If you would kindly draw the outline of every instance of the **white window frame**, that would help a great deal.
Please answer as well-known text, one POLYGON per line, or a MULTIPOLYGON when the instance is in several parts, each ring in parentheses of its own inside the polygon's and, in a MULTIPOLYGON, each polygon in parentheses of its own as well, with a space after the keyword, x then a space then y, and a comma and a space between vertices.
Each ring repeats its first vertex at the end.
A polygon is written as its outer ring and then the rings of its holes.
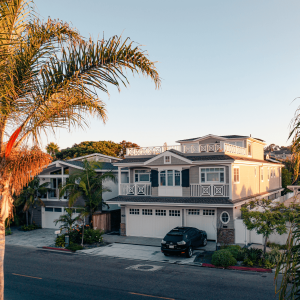
POLYGON ((166 216, 166 210, 164 209, 155 209, 155 215, 158 216, 166 216))
POLYGON ((135 208, 129 208, 129 214, 132 215, 139 215, 139 210, 141 209, 135 208))
POLYGON ((169 155, 165 155, 164 158, 164 164, 171 164, 171 156, 169 155), (168 157, 168 162, 167 160, 168 157))
POLYGON ((233 183, 235 184, 239 184, 240 182, 240 168, 238 166, 234 166, 236 167, 233 167, 233 183), (235 181, 235 177, 234 170, 237 169, 238 169, 238 181, 235 181))
POLYGON ((260 178, 261 182, 264 182, 264 171, 262 166, 260 169, 260 178))
POLYGON ((151 170, 148 170, 150 171, 145 173, 149 173, 149 181, 140 181, 140 174, 146 174, 144 173, 137 173, 138 175, 138 181, 135 181, 135 177, 136 173, 135 171, 149 171, 145 169, 134 169, 134 179, 133 177, 134 183, 150 183, 151 181, 151 170))
POLYGON ((159 187, 174 187, 179 188, 177 187, 182 187, 182 177, 181 170, 175 169, 163 169, 159 171, 159 187), (172 171, 173 173, 173 185, 169 185, 167 184, 168 182, 168 171, 172 171), (175 171, 179 172, 180 180, 180 185, 175 185, 175 171), (161 185, 161 172, 162 172, 165 171, 165 183, 166 183, 165 185, 161 185))
POLYGON ((142 215, 148 216, 152 216, 153 214, 153 210, 151 209, 142 209, 142 215))
POLYGON ((187 210, 188 214, 189 215, 200 215, 200 209, 189 209, 187 210))
POLYGON ((213 209, 203 209, 202 214, 204 216, 214 216, 215 214, 215 210, 213 209))
MULTIPOLYGON (((202 168, 200 166, 199 170, 200 174, 199 175, 199 184, 225 184, 226 180, 226 171, 225 167, 221 166, 223 167, 213 167, 213 169, 219 168, 217 169, 223 169, 223 171, 219 170, 220 171, 208 171, 208 172, 212 172, 217 173, 219 174, 219 181, 208 181, 207 179, 207 171, 206 170, 207 168, 202 168), (224 175, 224 181, 220 181, 220 176, 221 178, 220 173, 223 173, 224 175), (205 174, 205 180, 203 183, 202 180, 202 174, 205 174), (202 170, 203 169, 206 171, 202 172, 202 170)), ((211 169, 212 168, 208 168, 209 169, 211 169)))
POLYGON ((172 217, 180 217, 181 215, 181 211, 179 210, 169 210, 169 216, 172 217))
POLYGON ((220 215, 220 221, 223 222, 221 223, 225 225, 229 223, 230 221, 230 215, 227 211, 223 211, 220 215), (228 217, 228 221, 226 222, 223 221, 222 218, 223 213, 227 213, 228 217))

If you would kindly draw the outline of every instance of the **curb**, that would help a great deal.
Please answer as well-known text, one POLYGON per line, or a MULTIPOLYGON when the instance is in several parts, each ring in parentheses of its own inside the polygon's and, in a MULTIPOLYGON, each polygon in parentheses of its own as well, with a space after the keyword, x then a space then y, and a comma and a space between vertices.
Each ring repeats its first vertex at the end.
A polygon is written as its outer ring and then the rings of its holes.
MULTIPOLYGON (((232 270, 247 271, 257 272, 268 273, 272 273, 272 269, 255 268, 247 267, 234 266, 230 266, 230 267, 226 268, 232 270)), ((225 269, 221 267, 217 267, 211 264, 203 263, 202 262, 202 267, 216 268, 223 269, 225 269)))
POLYGON ((71 250, 67 249, 60 248, 50 247, 43 246, 42 248, 44 249, 55 250, 59 251, 72 252, 71 250))

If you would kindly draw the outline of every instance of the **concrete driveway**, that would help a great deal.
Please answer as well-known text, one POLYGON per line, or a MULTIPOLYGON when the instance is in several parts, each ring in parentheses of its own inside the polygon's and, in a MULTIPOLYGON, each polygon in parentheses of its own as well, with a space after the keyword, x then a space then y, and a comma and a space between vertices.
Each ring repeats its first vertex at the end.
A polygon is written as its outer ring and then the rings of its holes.
POLYGON ((56 229, 40 229, 29 231, 21 231, 15 228, 11 228, 13 234, 6 236, 6 245, 17 245, 22 246, 33 247, 54 246, 55 242, 56 235, 54 234, 55 230, 56 229))
POLYGON ((197 254, 205 250, 195 250, 193 255, 191 258, 187 258, 183 255, 179 256, 165 256, 162 252, 161 254, 160 246, 154 246, 136 245, 128 244, 114 243, 107 246, 85 250, 82 250, 75 252, 79 255, 83 255, 106 256, 115 257, 129 259, 133 259, 151 261, 172 263, 189 264, 193 263, 195 258, 197 254))

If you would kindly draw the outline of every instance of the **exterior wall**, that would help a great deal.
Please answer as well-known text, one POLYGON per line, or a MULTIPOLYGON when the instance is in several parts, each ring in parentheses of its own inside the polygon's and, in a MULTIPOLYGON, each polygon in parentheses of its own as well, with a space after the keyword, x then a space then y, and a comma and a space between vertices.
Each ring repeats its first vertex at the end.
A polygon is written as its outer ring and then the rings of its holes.
POLYGON ((158 197, 158 187, 152 187, 152 196, 154 197, 158 197))
POLYGON ((149 166, 154 165, 165 165, 164 162, 164 156, 162 156, 153 161, 148 164, 149 166))
POLYGON ((182 197, 190 197, 190 187, 182 187, 182 197))
POLYGON ((157 166, 157 165, 161 166, 176 165, 187 164, 186 162, 178 158, 171 155, 170 154, 171 158, 171 164, 165 164, 164 161, 164 156, 162 156, 153 161, 148 164, 149 166, 153 166, 153 165, 157 166))
MULTIPOLYGON (((42 226, 42 214, 41 209, 42 211, 41 207, 37 206, 37 208, 33 210, 33 221, 38 225, 42 226)), ((31 212, 32 211, 29 211, 28 217, 28 221, 30 225, 31 212)))
POLYGON ((240 170, 240 182, 235 184, 232 180, 232 200, 235 200, 253 195, 262 193, 281 188, 281 182, 280 175, 279 171, 280 167, 270 165, 268 166, 264 166, 262 170, 261 165, 257 164, 256 166, 252 165, 243 165, 234 164, 232 167, 232 179, 234 173, 233 168, 238 166, 240 170), (274 169, 275 167, 275 177, 271 178, 271 168, 274 169), (263 171, 264 179, 265 180, 261 181, 261 170, 263 171), (270 176, 268 180, 268 170, 270 172, 270 176), (255 174, 255 166, 256 168, 256 177, 255 174))
MULTIPOLYGON (((174 165, 178 165, 187 164, 187 163, 180 159, 176 157, 172 156, 171 157, 171 164, 174 165)), ((163 164, 166 165, 168 164, 163 164)))
POLYGON ((199 177, 199 166, 194 166, 190 168, 190 184, 198 184, 200 182, 199 177))
POLYGON ((201 144, 209 144, 216 143, 220 143, 220 140, 216 138, 207 138, 207 139, 199 141, 198 143, 201 144))
POLYGON ((120 234, 121 236, 125 236, 126 234, 126 217, 125 206, 122 206, 121 209, 121 217, 120 230, 120 234))
POLYGON ((234 229, 234 222, 233 209, 231 208, 217 208, 217 227, 218 229, 222 228, 229 229, 234 229), (230 219, 228 223, 224 225, 221 221, 220 218, 222 212, 224 212, 225 211, 229 213, 230 219), (223 226, 227 226, 227 228, 225 227, 223 226))
POLYGON ((263 160, 264 158, 264 146, 265 145, 254 142, 252 142, 252 158, 254 159, 258 159, 263 160))

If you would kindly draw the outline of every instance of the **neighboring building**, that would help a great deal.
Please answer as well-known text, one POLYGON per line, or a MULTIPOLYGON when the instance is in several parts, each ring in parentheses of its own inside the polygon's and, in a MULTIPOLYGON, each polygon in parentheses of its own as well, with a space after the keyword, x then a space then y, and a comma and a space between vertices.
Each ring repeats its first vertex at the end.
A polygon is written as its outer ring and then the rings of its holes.
POLYGON ((292 152, 288 149, 279 149, 281 150, 265 151, 265 155, 269 155, 270 158, 282 160, 287 160, 285 159, 291 160, 292 156, 292 152))
POLYGON ((192 226, 206 231, 210 240, 217 240, 217 234, 219 241, 226 240, 234 243, 235 229, 234 220, 241 217, 240 209, 242 204, 257 198, 265 198, 274 199, 280 196, 282 190, 281 185, 281 169, 283 165, 277 162, 264 159, 264 148, 265 144, 263 140, 246 136, 217 136, 212 134, 202 137, 178 141, 179 145, 174 146, 148 147, 137 149, 132 148, 128 149, 124 160, 113 163, 118 169, 119 175, 129 168, 128 177, 123 177, 119 185, 119 196, 108 201, 108 203, 117 204, 121 207, 121 234, 130 236, 163 237, 171 229, 177 226, 192 226))
MULTIPOLYGON (((118 177, 117 168, 111 164, 120 161, 122 159, 105 155, 98 153, 88 155, 64 161, 54 161, 38 175, 41 184, 49 181, 49 188, 51 189, 46 195, 42 195, 41 198, 45 205, 45 207, 41 207, 37 206, 34 211, 33 217, 35 222, 45 228, 59 228, 60 224, 55 225, 54 220, 59 218, 60 215, 64 213, 64 208, 68 207, 68 200, 66 195, 60 198, 58 189, 61 184, 65 183, 70 174, 76 170, 83 170, 83 160, 102 162, 103 164, 103 168, 95 171, 99 173, 111 171, 115 174, 116 178, 118 177)), ((112 198, 118 196, 118 184, 108 180, 103 184, 112 190, 112 192, 107 192, 103 194, 104 201, 112 198)), ((128 176, 128 171, 124 170, 120 176, 124 177, 123 182, 128 176)), ((119 209, 118 205, 110 205, 109 210, 119 209)), ((84 202, 79 200, 75 205, 84 205, 84 202)), ((103 210, 107 210, 109 209, 104 207, 103 210)))

